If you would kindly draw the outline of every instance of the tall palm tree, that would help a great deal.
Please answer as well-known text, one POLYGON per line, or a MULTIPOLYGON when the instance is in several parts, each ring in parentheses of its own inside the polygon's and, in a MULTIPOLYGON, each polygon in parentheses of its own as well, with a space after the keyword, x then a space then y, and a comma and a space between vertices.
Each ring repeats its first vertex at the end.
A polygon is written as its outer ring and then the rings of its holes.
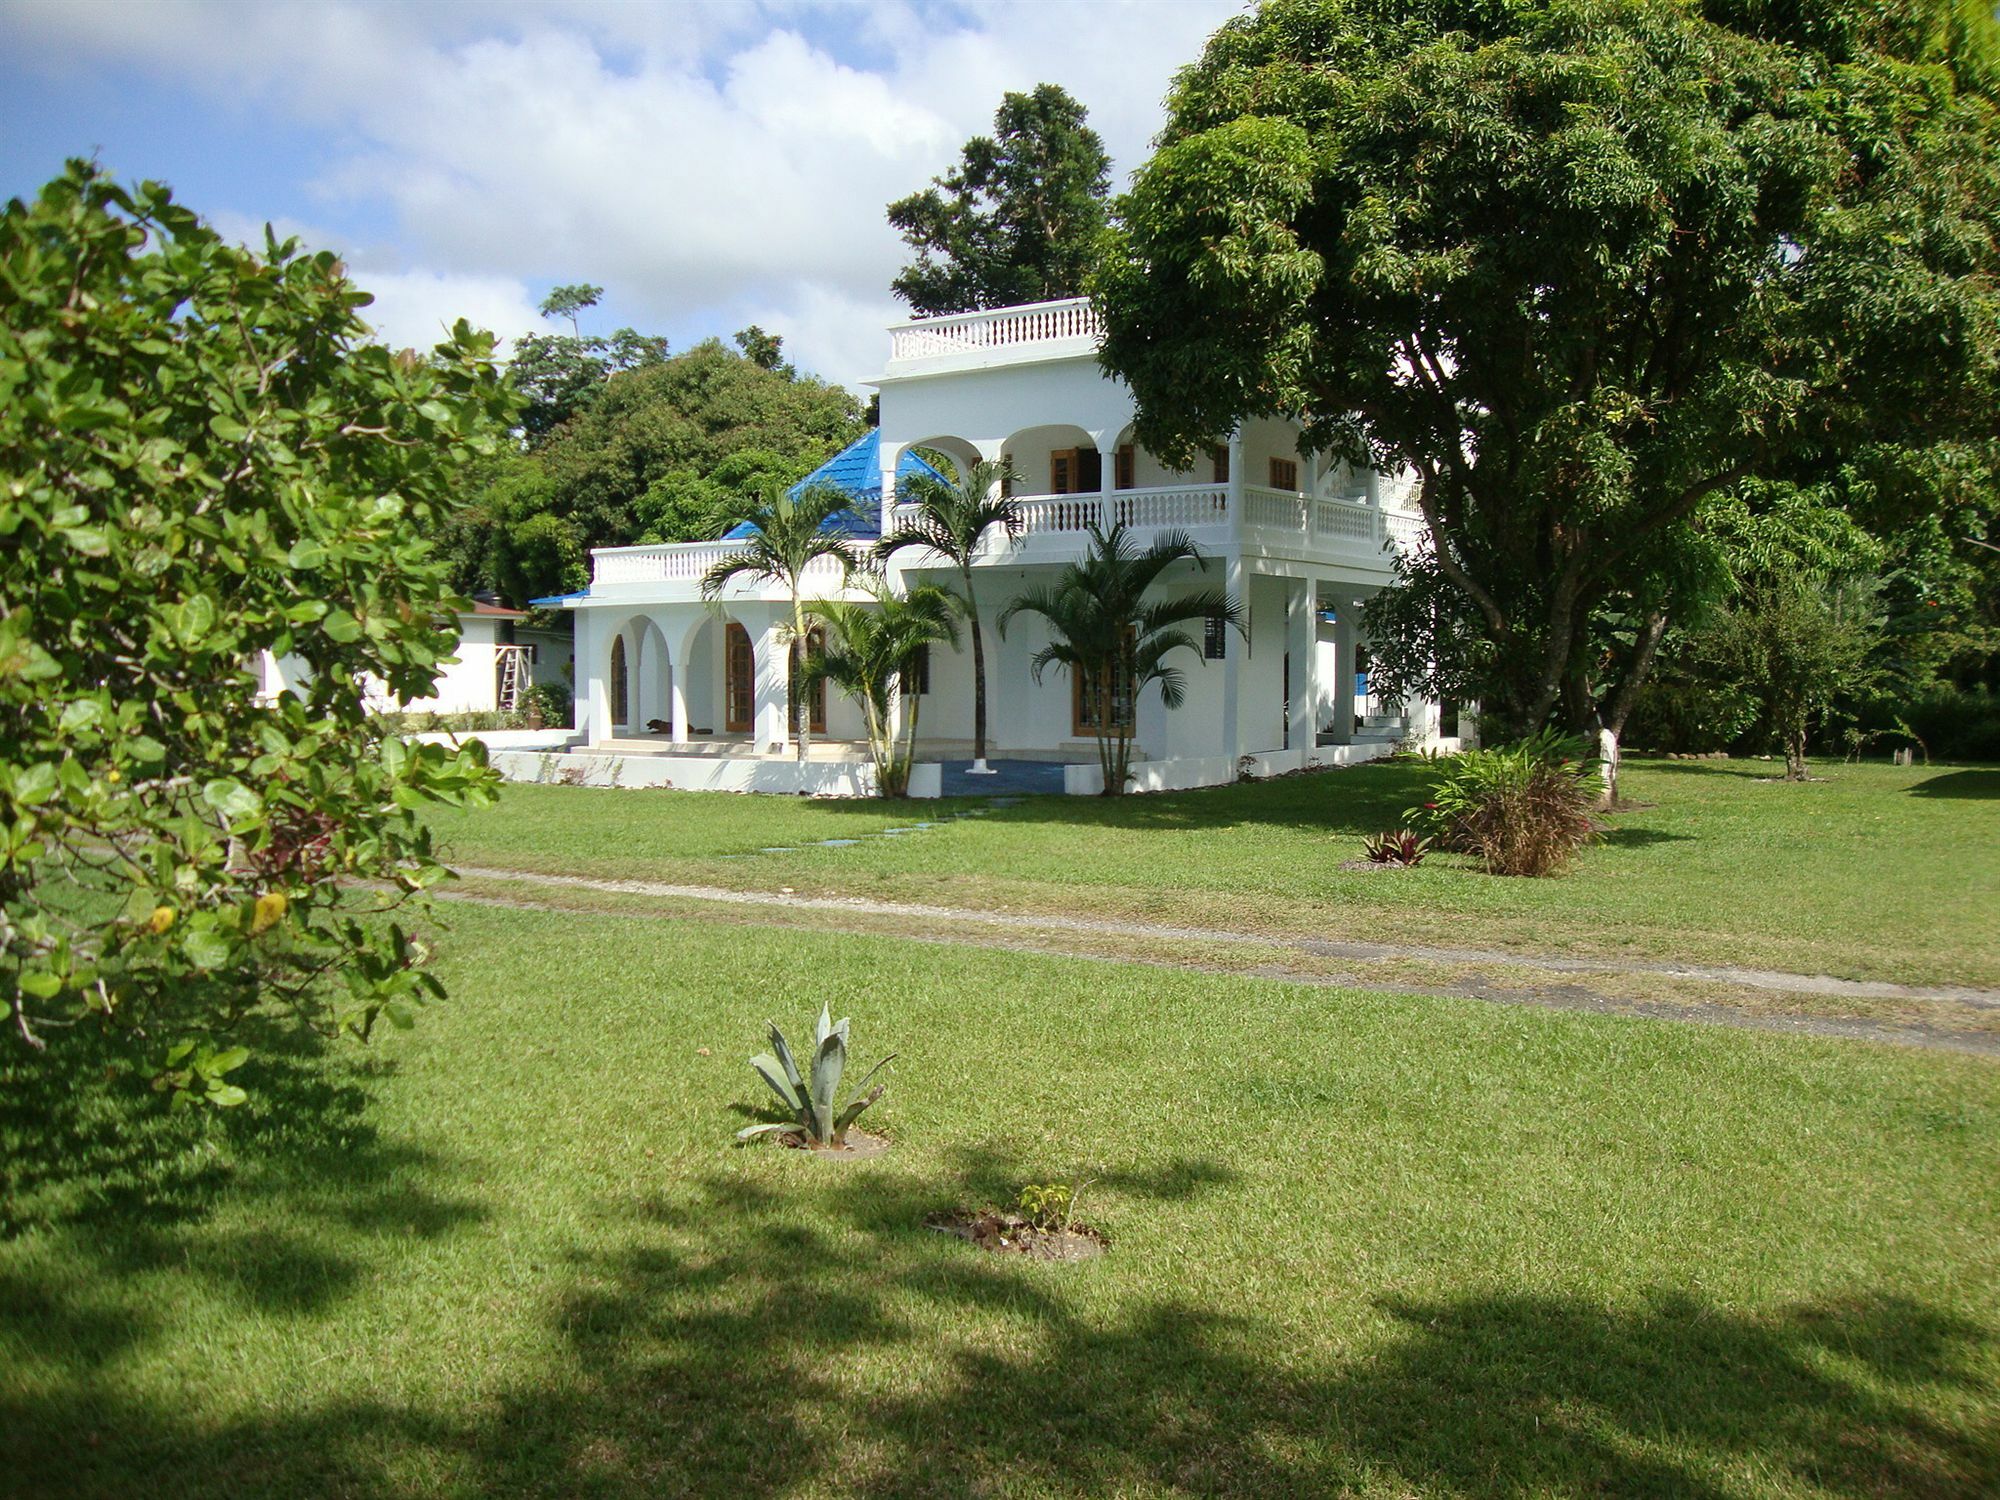
POLYGON ((844 586, 856 565, 850 542, 828 523, 853 506, 853 497, 836 485, 821 483, 802 488, 795 496, 785 485, 774 482, 753 502, 745 521, 752 530, 736 550, 719 560, 701 580, 702 597, 714 601, 729 582, 740 577, 777 584, 787 589, 791 607, 787 657, 788 706, 797 758, 803 764, 808 754, 811 716, 802 703, 799 667, 810 621, 801 585, 809 564, 825 556, 838 561, 844 586))
POLYGON ((1022 525, 1018 503, 1007 494, 1013 470, 1007 461, 981 461, 962 466, 946 454, 925 450, 924 457, 946 475, 911 474, 899 486, 901 502, 918 507, 915 515, 892 529, 877 544, 876 555, 884 561, 903 549, 917 548, 936 553, 958 570, 961 595, 957 603, 970 628, 974 675, 974 773, 987 773, 987 695, 983 636, 973 580, 973 560, 982 541, 996 526, 1011 540, 1019 535, 1022 525))
POLYGON ((1038 685, 1049 664, 1060 664, 1070 672, 1087 707, 1104 777, 1103 795, 1123 795, 1129 778, 1130 746, 1138 700, 1147 686, 1158 682, 1165 707, 1178 708, 1185 697, 1185 673, 1165 658, 1184 648, 1201 660, 1201 642, 1183 627, 1190 621, 1219 617, 1244 634, 1242 610, 1222 589, 1206 589, 1149 600, 1148 593, 1166 570, 1185 560, 1205 570, 1206 562, 1186 532, 1165 532, 1140 551, 1120 522, 1107 533, 1094 524, 1087 528, 1091 547, 1082 561, 1066 565, 1053 584, 1017 596, 996 621, 1003 634, 1010 619, 1025 612, 1045 619, 1052 638, 1032 659, 1029 668, 1038 685))
POLYGON ((924 648, 939 641, 956 645, 959 601, 944 588, 919 583, 900 597, 874 582, 871 602, 835 600, 816 602, 812 611, 828 630, 826 643, 808 652, 801 674, 807 682, 830 681, 856 699, 863 709, 879 796, 896 797, 906 795, 917 725, 919 697, 905 691, 904 682, 924 648), (905 708, 900 726, 895 712, 899 698, 905 708))

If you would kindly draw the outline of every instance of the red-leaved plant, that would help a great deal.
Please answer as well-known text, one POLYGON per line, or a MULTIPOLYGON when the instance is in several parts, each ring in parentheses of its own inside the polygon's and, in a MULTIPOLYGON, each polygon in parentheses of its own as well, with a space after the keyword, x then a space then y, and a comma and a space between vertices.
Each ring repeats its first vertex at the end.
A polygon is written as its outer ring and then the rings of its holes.
POLYGON ((1412 867, 1421 863, 1429 847, 1429 841, 1404 828, 1384 832, 1364 840, 1364 853, 1372 863, 1412 867))

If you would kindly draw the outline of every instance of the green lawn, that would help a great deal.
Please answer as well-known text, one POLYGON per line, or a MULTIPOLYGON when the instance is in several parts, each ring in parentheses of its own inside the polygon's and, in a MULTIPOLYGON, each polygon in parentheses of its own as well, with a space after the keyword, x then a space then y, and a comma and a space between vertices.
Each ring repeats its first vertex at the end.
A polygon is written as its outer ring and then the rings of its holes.
MULTIPOLYGON (((15 1495, 431 1495, 1496 1494, 1989 1496, 2000 1491, 2000 1070, 1984 1059, 1691 1026, 1390 997, 1063 959, 655 919, 454 908, 441 955, 455 998, 369 1050, 266 1051, 246 1074, 258 1097, 236 1114, 126 1124, 102 1072, 0 1073, 0 1487, 15 1495), (767 1013, 798 1022, 824 997, 856 1016, 859 1060, 900 1050, 879 1122, 896 1143, 880 1160, 847 1164, 728 1142, 758 1093, 744 1060, 767 1013), (1083 1210, 1114 1242, 1102 1261, 1059 1267, 992 1258, 919 1227, 926 1212, 1052 1178, 1091 1178, 1083 1210)), ((570 844, 604 862, 612 808, 630 860, 664 866, 674 825, 710 859, 775 804, 531 794, 480 833, 530 851, 564 806, 581 808, 570 844)), ((1317 882, 1341 844, 1300 811, 1332 793, 1303 783, 1223 794, 1224 862, 1263 888, 1317 882)), ((1934 805, 1874 771, 1800 792, 1698 777, 1646 826, 1685 828, 1692 848, 1816 797, 1928 818, 1934 805)), ((1138 873, 1145 838, 1188 848, 1200 802, 1085 810, 1081 866, 1189 899, 1223 881, 1217 870, 1138 873)), ((1022 880, 1059 832, 1038 810, 866 855, 913 879, 956 850, 1022 880)), ((1602 888, 1634 910, 1635 859, 1688 857, 1671 841, 1604 851, 1602 888)), ((1769 903, 1861 902, 1820 858, 1769 903)), ((1471 900, 1540 901, 1539 889, 1460 878, 1471 900)), ((875 815, 814 807, 784 814, 831 829, 875 815)), ((1682 782, 1654 771, 1640 789, 1660 798, 1682 782)))
POLYGON ((497 807, 435 820, 448 852, 467 863, 583 874, 909 898, 952 904, 1134 916, 1190 924, 1433 944, 1494 945, 1539 951, 1683 958, 1914 982, 2000 984, 2000 770, 1823 764, 1809 785, 1773 783, 1771 762, 1651 762, 1632 764, 1626 790, 1644 806, 1616 815, 1608 838, 1566 878, 1542 881, 1494 879, 1443 857, 1408 875, 1342 871, 1364 834, 1395 825, 1425 791, 1422 764, 1403 762, 1191 793, 1122 799, 1038 798, 912 835, 868 836, 940 814, 936 804, 885 805, 688 793, 511 786, 497 807), (818 847, 823 839, 859 839, 850 847, 818 847))

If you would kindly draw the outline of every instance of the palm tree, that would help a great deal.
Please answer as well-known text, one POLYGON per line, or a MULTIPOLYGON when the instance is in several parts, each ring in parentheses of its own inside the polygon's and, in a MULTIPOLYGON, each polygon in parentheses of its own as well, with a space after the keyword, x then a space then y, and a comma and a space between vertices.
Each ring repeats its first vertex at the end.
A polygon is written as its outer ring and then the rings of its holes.
POLYGON ((811 716, 801 703, 799 666, 810 619, 802 591, 802 578, 811 562, 826 556, 839 562, 843 586, 856 565, 850 543, 827 523, 853 506, 852 496, 837 486, 823 483, 803 487, 795 494, 781 484, 771 484, 751 506, 745 520, 751 531, 736 551, 720 559, 703 578, 700 589, 704 598, 713 601, 730 581, 739 577, 777 584, 788 590, 792 615, 787 646, 788 706, 798 761, 807 760, 811 716))
POLYGON ((949 477, 920 473, 907 476, 900 485, 900 500, 918 507, 915 515, 894 528, 877 543, 876 555, 884 561, 905 548, 920 548, 937 554, 957 569, 962 595, 956 602, 971 631, 974 679, 974 773, 986 774, 987 712, 985 657, 980 619, 973 583, 973 559, 986 534, 999 526, 1011 541, 1022 529, 1018 503, 1006 493, 1013 473, 1008 461, 981 461, 962 466, 943 453, 926 451, 924 456, 949 477))
POLYGON ((1188 649, 1200 660, 1201 643, 1183 627, 1189 621, 1219 617, 1244 633, 1241 607, 1218 588, 1148 600, 1148 591, 1176 562, 1191 561, 1204 570, 1207 564, 1186 532, 1165 532, 1139 551, 1120 522, 1107 533, 1094 524, 1087 528, 1091 548, 1082 561, 1066 565, 1053 584, 1018 596, 999 615, 1001 633, 1017 613, 1039 614, 1049 625, 1052 639, 1031 659, 1030 670, 1038 685, 1047 666, 1058 662, 1071 673, 1087 709, 1104 777, 1103 795, 1123 795, 1129 775, 1130 745, 1138 701, 1147 685, 1158 682, 1165 707, 1178 708, 1185 696, 1185 674, 1165 660, 1172 651, 1188 649))
POLYGON ((831 681, 862 705, 880 796, 895 797, 906 795, 917 723, 919 699, 902 686, 924 648, 938 642, 957 643, 958 599, 936 585, 916 585, 899 598, 878 584, 871 584, 872 602, 834 600, 815 602, 814 613, 829 631, 825 644, 809 652, 801 673, 806 682, 831 681), (899 698, 905 709, 899 730, 895 711, 899 698))

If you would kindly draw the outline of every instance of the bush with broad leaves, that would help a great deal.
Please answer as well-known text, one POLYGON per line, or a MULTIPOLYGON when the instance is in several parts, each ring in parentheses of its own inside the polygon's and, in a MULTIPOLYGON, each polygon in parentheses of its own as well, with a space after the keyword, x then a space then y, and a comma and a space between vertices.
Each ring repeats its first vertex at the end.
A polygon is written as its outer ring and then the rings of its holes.
POLYGON ((516 404, 486 336, 460 323, 430 355, 397 354, 370 341, 359 292, 334 257, 271 239, 257 253, 228 244, 156 183, 125 190, 76 161, 34 199, 0 210, 0 1012, 14 1041, 59 1067, 74 1027, 122 1028, 133 1034, 149 1073, 175 1100, 240 1101, 239 1051, 222 1040, 252 1009, 283 1001, 321 1030, 367 1036, 383 1018, 404 1026, 416 1004, 442 993, 418 942, 392 912, 444 877, 418 809, 493 795, 482 749, 405 744, 366 712, 364 675, 404 698, 424 695, 455 644, 454 597, 433 541, 454 511, 461 467, 504 432, 516 404), (265 651, 304 663, 304 688, 260 699, 256 666, 265 651))

